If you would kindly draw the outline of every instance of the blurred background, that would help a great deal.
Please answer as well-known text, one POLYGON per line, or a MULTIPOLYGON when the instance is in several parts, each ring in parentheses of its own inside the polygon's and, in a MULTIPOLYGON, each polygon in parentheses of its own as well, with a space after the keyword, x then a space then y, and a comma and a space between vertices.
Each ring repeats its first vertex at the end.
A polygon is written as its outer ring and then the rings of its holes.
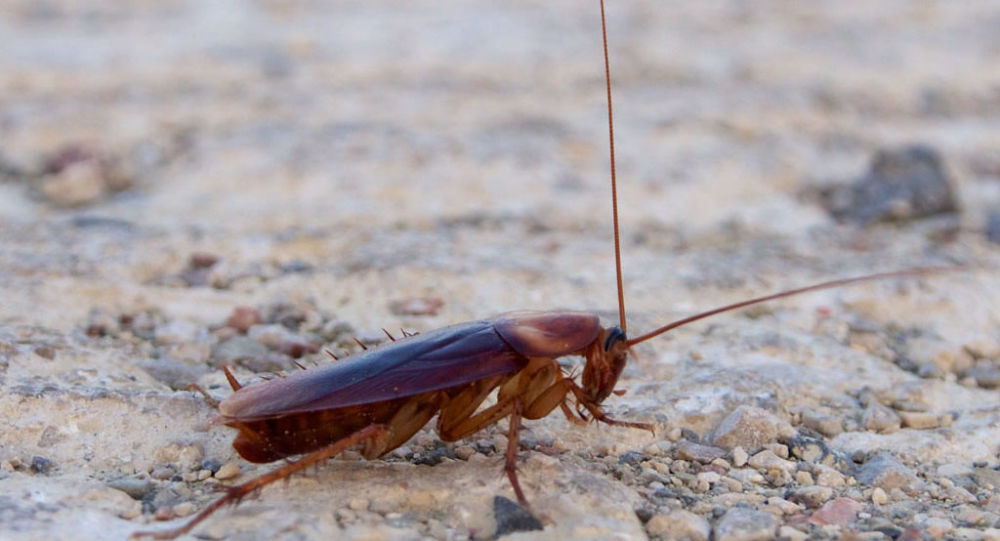
MULTIPOLYGON (((0 438, 0 457, 19 473, 37 454, 63 468, 36 489, 48 500, 115 477, 151 471, 168 442, 195 442, 209 458, 225 461, 232 454, 224 429, 192 435, 188 428, 211 415, 196 398, 177 392, 193 380, 209 386, 223 382, 217 367, 237 359, 248 372, 283 369, 293 357, 319 362, 320 347, 350 348, 350 336, 377 342, 382 328, 422 330, 514 309, 587 308, 615 320, 603 66, 597 1, 159 1, 5 0, 0 2, 0 363, 4 391, 0 411, 12 423, 0 438), (233 345, 254 324, 284 326, 292 335, 259 334, 233 345), (65 432, 84 418, 86 430, 65 432)), ((994 272, 1000 257, 1000 8, 994 1, 889 1, 877 2, 609 2, 608 15, 624 242, 626 297, 636 332, 693 311, 830 278, 915 266, 961 263, 979 271, 930 279, 918 286, 823 294, 788 302, 801 309, 771 316, 799 333, 839 336, 844 350, 869 348, 882 386, 928 380, 974 391, 1000 381, 999 288, 994 272), (914 331, 872 347, 823 327, 832 306, 858 327, 914 331)), ((655 389, 620 401, 703 434, 727 408, 756 391, 726 387, 757 376, 733 372, 741 346, 735 337, 695 360, 669 339, 649 347, 625 377, 655 389), (727 396, 696 415, 677 405, 700 385, 727 396)), ((101 509, 62 500, 59 524, 79 515, 130 532, 128 501, 101 509)), ((554 433, 583 447, 622 444, 622 435, 609 429, 575 440, 559 419, 554 433)), ((26 503, 11 514, 42 538, 61 535, 26 503)), ((841 385, 781 395, 790 403, 861 387, 844 374, 841 385)), ((963 409, 968 396, 949 389, 953 401, 928 407, 963 409)), ((454 483, 499 475, 491 461, 488 475, 471 468, 454 483)), ((192 499, 188 495, 143 506, 146 513, 192 499)), ((709 337, 682 330, 678 341, 709 337)))

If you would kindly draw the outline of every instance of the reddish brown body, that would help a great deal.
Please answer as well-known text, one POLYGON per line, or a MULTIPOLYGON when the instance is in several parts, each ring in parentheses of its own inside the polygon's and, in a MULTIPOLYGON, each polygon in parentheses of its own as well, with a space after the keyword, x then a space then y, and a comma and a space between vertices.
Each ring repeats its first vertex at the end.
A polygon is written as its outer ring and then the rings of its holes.
POLYGON ((240 430, 233 447, 250 462, 269 462, 319 449, 374 424, 387 426, 385 437, 365 445, 364 456, 372 459, 400 446, 438 413, 437 430, 444 441, 458 440, 516 411, 530 419, 542 417, 564 402, 566 395, 579 387, 565 378, 555 359, 573 354, 601 357, 602 348, 597 344, 604 333, 596 315, 577 312, 519 312, 481 321, 459 324, 397 340, 321 369, 308 370, 238 390, 219 405, 221 422, 240 430), (495 388, 500 388, 497 405, 476 416, 472 415, 495 388))
POLYGON ((219 421, 240 431, 232 445, 248 461, 261 463, 304 454, 304 458, 236 487, 177 530, 135 533, 168 539, 184 533, 226 503, 235 502, 258 488, 324 460, 359 442, 365 458, 375 458, 401 446, 437 414, 437 432, 443 441, 456 441, 509 416, 510 420, 505 469, 521 505, 528 505, 516 476, 515 463, 521 418, 539 419, 558 407, 575 423, 589 420, 581 410, 586 409, 594 419, 607 423, 652 430, 651 425, 614 421, 603 414, 599 404, 610 395, 625 364, 629 347, 620 328, 602 329, 596 315, 582 312, 555 311, 551 312, 517 312, 404 337, 331 365, 244 387, 226 372, 235 393, 219 404, 219 421), (582 387, 566 376, 556 358, 576 354, 586 358, 582 387), (482 403, 496 390, 496 404, 481 409, 482 403), (571 396, 576 405, 576 412, 568 405, 571 396))

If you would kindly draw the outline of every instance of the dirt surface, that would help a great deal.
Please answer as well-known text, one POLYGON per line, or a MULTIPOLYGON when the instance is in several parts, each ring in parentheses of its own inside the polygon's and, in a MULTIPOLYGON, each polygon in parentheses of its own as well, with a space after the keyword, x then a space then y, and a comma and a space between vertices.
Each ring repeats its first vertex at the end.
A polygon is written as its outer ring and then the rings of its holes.
MULTIPOLYGON (((231 449, 232 429, 208 424, 215 411, 185 386, 195 381, 219 399, 230 393, 219 367, 229 362, 245 384, 271 372, 328 363, 323 347, 342 355, 384 338, 381 329, 419 331, 524 308, 595 310, 610 324, 616 320, 598 6, 562 0, 497 2, 112 2, 0 1, 0 348, 0 539, 123 539, 135 530, 173 526, 217 497, 217 486, 246 480, 274 466, 248 464, 231 449)), ((855 531, 865 539, 935 537, 976 539, 1000 537, 1000 278, 1000 248, 984 235, 988 217, 1000 210, 1000 12, 996 2, 843 2, 818 4, 721 2, 623 2, 609 6, 629 330, 634 334, 699 310, 823 280, 915 266, 962 264, 966 270, 803 295, 686 327, 640 346, 607 407, 612 416, 656 424, 656 432, 571 424, 559 414, 524 424, 520 478, 546 530, 510 534, 519 539, 698 539, 835 538, 855 531), (836 222, 824 206, 825 197, 866 176, 876 153, 912 144, 933 149, 943 164, 959 210, 918 218, 907 203, 892 203, 890 221, 836 222)), ((203 538, 262 539, 488 539, 497 531, 494 496, 514 497, 502 472, 505 420, 461 443, 443 444, 429 428, 379 462, 347 456, 215 515, 194 531, 203 538)))

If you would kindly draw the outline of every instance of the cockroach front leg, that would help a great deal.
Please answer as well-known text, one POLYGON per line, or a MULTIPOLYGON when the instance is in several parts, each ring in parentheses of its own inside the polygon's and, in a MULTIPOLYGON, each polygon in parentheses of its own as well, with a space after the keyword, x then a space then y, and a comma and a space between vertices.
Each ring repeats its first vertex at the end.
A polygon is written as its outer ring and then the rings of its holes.
POLYGON ((599 405, 589 402, 586 397, 582 389, 574 383, 572 390, 577 400, 577 403, 587 409, 596 421, 604 423, 609 425, 648 430, 655 436, 655 430, 653 424, 617 420, 609 417, 605 414, 599 405))
POLYGON ((271 483, 288 477, 311 466, 322 462, 359 443, 384 438, 388 433, 388 428, 384 425, 371 425, 316 451, 308 454, 297 460, 227 490, 226 494, 206 507, 182 526, 174 529, 159 531, 142 531, 133 533, 129 539, 148 537, 155 539, 173 539, 188 532, 198 524, 223 506, 237 503, 245 497, 271 483))

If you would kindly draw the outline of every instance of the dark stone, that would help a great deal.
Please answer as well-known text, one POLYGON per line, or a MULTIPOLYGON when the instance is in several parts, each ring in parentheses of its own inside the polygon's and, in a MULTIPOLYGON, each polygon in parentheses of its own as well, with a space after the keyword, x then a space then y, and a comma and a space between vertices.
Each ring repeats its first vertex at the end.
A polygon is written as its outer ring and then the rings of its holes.
POLYGON ((53 468, 54 464, 51 460, 40 456, 33 456, 31 460, 30 469, 33 473, 40 474, 46 474, 53 468))
POLYGON ((788 444, 789 450, 791 455, 801 460, 813 463, 824 463, 826 458, 830 455, 830 449, 824 441, 818 439, 800 436, 795 436, 789 440, 788 444))
POLYGON ((495 533, 495 537, 501 537, 508 534, 517 532, 526 531, 543 530, 543 524, 527 510, 511 500, 501 496, 495 496, 494 501, 494 513, 497 525, 497 529, 495 533))
POLYGON ((455 459, 454 452, 449 448, 441 447, 439 448, 433 449, 419 456, 413 461, 415 464, 422 465, 435 466, 441 463, 446 458, 451 459, 455 459))
POLYGON ((986 228, 986 236, 989 241, 995 243, 1000 244, 1000 211, 994 211, 989 213, 986 228))
POLYGON ((645 460, 645 455, 639 452, 635 451, 629 451, 619 457, 618 462, 621 465, 637 465, 645 460))
POLYGON ((135 500, 143 500, 153 488, 155 484, 147 477, 128 476, 113 480, 106 484, 110 487, 119 490, 127 494, 135 500))
POLYGON ((638 508, 640 509, 635 509, 635 513, 637 517, 641 523, 645 524, 651 519, 653 515, 652 511, 646 508, 638 508))
POLYGON ((877 222, 906 221, 954 212, 958 210, 955 196, 948 181, 940 156, 934 149, 923 145, 912 145, 901 149, 881 150, 875 155, 869 172, 851 185, 834 190, 826 195, 827 208, 836 219, 866 225, 877 222))

